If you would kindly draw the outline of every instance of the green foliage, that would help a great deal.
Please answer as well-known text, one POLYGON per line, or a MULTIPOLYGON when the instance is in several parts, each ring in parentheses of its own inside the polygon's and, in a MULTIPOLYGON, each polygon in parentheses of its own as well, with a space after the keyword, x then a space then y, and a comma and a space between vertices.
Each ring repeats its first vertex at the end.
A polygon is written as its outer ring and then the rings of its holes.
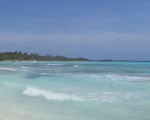
POLYGON ((42 56, 38 54, 34 53, 28 54, 27 52, 23 53, 19 51, 19 52, 17 51, 15 52, 8 52, 0 53, 0 61, 10 60, 13 61, 23 61, 30 60, 45 61, 88 61, 88 59, 82 58, 69 58, 62 56, 54 56, 48 55, 42 56))

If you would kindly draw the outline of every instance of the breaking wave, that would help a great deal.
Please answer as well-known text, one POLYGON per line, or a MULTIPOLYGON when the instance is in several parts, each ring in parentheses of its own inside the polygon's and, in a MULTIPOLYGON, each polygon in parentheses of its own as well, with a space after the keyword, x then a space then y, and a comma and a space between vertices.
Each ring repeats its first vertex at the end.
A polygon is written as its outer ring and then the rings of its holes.
POLYGON ((98 95, 94 95, 92 96, 89 94, 87 94, 87 96, 82 97, 74 95, 71 95, 63 93, 58 93, 54 92, 41 89, 33 87, 27 87, 23 92, 23 94, 28 96, 35 97, 43 97, 48 100, 59 101, 69 100, 76 101, 86 101, 84 100, 88 101, 87 100, 106 102, 119 102, 119 100, 117 96, 112 96, 114 95, 102 93, 98 95))
POLYGON ((33 97, 37 97, 41 96, 48 100, 60 101, 67 100, 80 101, 84 100, 83 99, 75 95, 71 95, 62 93, 57 93, 50 91, 44 90, 37 88, 33 87, 30 87, 26 88, 23 92, 24 95, 33 96, 33 97))

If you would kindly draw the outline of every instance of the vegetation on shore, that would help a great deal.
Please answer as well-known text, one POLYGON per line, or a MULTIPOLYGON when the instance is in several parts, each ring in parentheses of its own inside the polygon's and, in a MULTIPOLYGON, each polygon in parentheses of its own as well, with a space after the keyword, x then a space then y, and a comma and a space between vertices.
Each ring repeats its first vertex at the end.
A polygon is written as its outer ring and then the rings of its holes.
POLYGON ((0 61, 10 61, 8 60, 13 61, 31 61, 29 60, 34 61, 88 61, 88 59, 84 58, 69 58, 62 56, 58 56, 44 55, 40 55, 36 53, 27 54, 29 53, 25 52, 26 53, 19 52, 15 51, 17 52, 8 52, 0 53, 0 61))

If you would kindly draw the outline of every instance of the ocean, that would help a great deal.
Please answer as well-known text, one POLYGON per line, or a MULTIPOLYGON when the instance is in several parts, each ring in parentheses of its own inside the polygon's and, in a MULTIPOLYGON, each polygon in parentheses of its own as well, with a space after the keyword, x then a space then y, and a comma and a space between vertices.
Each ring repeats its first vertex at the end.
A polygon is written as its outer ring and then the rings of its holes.
POLYGON ((35 62, 0 62, 0 120, 150 120, 150 62, 43 62, 35 62))

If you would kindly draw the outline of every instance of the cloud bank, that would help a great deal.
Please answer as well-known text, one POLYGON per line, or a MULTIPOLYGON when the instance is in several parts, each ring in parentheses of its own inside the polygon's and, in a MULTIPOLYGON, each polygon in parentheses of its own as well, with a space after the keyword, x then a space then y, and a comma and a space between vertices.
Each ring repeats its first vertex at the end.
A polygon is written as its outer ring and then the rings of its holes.
POLYGON ((29 42, 33 41, 34 42, 41 41, 45 42, 49 41, 58 42, 64 41, 63 42, 67 41, 68 43, 70 40, 71 44, 73 42, 94 42, 111 41, 129 41, 127 42, 134 41, 148 41, 150 39, 150 35, 146 34, 130 33, 120 33, 110 32, 106 32, 104 33, 89 34, 83 35, 85 34, 79 35, 81 34, 60 34, 62 33, 56 34, 28 34, 10 33, 0 33, 0 42, 15 42, 24 41, 29 42))

